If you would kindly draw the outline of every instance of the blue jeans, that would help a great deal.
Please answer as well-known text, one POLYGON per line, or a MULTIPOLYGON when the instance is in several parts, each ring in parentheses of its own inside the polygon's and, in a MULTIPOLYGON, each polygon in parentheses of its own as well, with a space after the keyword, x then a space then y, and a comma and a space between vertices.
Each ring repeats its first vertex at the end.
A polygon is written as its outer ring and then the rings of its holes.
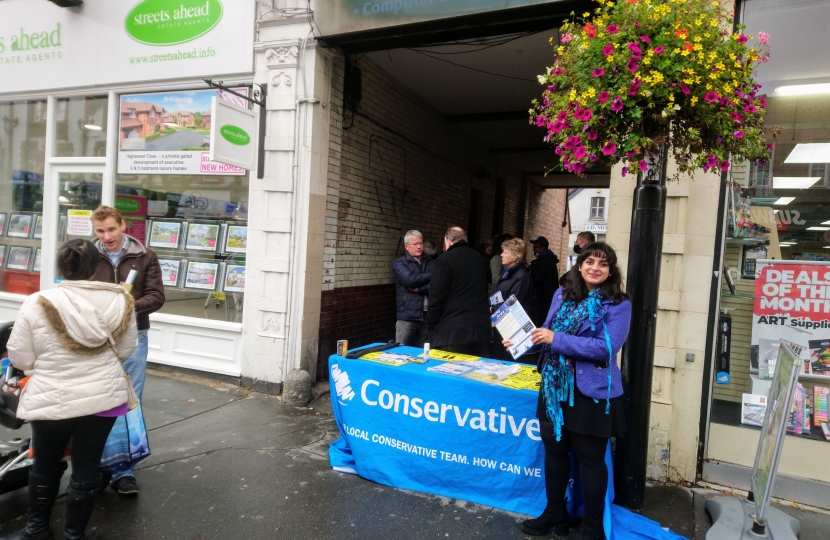
MULTIPOLYGON (((136 348, 132 354, 123 363, 124 369, 130 377, 133 386, 140 400, 142 399, 144 384, 145 384, 148 349, 148 332, 145 330, 138 332, 138 339, 136 348)), ((134 476, 134 469, 130 469, 114 474, 111 480, 113 483, 121 477, 130 476, 134 476)))

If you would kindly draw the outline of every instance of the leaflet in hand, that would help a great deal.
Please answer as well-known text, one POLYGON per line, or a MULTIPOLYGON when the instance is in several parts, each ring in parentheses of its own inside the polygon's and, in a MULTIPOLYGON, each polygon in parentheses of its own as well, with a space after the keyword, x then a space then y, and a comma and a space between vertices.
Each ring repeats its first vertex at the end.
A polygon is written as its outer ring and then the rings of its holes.
POLYGON ((512 342, 512 346, 508 349, 513 358, 515 359, 523 355, 529 348, 533 346, 530 337, 531 332, 536 328, 518 300, 516 299, 515 295, 511 295, 490 317, 492 322, 498 330, 503 338, 512 342))

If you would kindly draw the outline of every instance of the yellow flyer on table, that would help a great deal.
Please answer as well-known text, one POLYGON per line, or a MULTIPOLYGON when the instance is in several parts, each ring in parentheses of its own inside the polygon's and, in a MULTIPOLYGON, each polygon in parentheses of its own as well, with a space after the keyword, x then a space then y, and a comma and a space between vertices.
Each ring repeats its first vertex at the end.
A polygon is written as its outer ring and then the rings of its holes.
MULTIPOLYGON (((481 357, 463 354, 444 351, 436 349, 432 349, 429 353, 429 358, 432 360, 438 360, 448 362, 459 362, 479 360, 481 357)), ((423 352, 420 356, 418 357, 423 357, 423 352)))
POLYGON ((359 358, 362 359, 393 366, 399 366, 407 363, 408 355, 398 354, 378 351, 376 352, 367 353, 359 358))
POLYGON ((536 392, 541 386, 541 375, 536 371, 536 367, 531 365, 521 365, 519 372, 509 376, 504 380, 497 384, 501 386, 517 390, 528 390, 536 392))

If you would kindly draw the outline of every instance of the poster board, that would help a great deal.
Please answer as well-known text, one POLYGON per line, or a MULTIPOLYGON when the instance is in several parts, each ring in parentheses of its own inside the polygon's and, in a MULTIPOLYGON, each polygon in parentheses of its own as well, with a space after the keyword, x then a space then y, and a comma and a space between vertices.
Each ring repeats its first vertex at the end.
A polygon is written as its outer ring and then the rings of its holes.
POLYGON ((773 340, 787 340, 796 344, 795 351, 801 360, 800 375, 819 380, 830 380, 830 261, 786 261, 759 259, 756 264, 755 297, 753 307, 751 345, 758 345, 761 338, 773 340))

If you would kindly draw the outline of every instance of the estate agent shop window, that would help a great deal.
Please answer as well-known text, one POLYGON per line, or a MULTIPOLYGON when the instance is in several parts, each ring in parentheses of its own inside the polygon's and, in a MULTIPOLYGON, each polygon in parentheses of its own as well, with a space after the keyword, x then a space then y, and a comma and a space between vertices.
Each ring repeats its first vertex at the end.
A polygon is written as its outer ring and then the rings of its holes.
MULTIPOLYGON (((248 174, 244 169, 212 162, 207 158, 210 145, 211 97, 239 99, 217 90, 193 90, 119 95, 118 129, 114 173, 114 204, 127 219, 126 234, 156 251, 160 259, 167 299, 161 313, 241 323, 244 297, 247 238, 248 174)), ((57 246, 68 239, 93 236, 89 215, 102 201, 103 173, 62 172, 57 175, 59 193, 56 208, 44 208, 44 170, 46 146, 46 101, 0 102, 0 291, 22 294, 36 293, 40 285, 42 222, 44 212, 57 212, 57 246)), ((54 157, 105 157, 108 137, 116 137, 107 131, 108 98, 104 96, 57 99, 54 104, 54 157)), ((235 89, 245 94, 247 88, 235 89)))

